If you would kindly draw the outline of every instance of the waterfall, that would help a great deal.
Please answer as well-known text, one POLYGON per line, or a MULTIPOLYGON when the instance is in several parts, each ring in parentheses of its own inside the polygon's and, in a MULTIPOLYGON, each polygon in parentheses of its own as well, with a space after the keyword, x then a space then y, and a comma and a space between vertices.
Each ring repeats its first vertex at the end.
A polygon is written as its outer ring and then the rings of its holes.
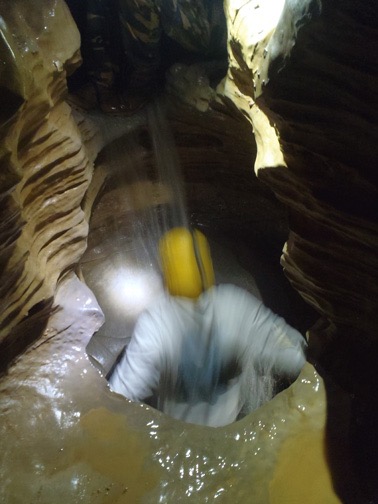
POLYGON ((158 180, 168 189, 171 198, 166 212, 165 212, 162 231, 165 232, 171 227, 178 226, 188 227, 189 223, 188 219, 187 208, 183 177, 181 166, 172 131, 167 119, 165 111, 164 102, 160 100, 157 100, 150 105, 148 112, 148 123, 152 140, 158 180))

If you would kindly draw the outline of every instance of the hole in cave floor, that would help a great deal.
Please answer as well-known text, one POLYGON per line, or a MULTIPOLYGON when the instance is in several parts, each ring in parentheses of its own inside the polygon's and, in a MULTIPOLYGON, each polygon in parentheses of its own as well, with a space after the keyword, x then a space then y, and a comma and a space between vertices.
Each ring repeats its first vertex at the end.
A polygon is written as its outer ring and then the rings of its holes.
MULTIPOLYGON (((91 339, 87 347, 87 352, 95 366, 106 376, 129 340, 138 315, 162 290, 156 250, 157 242, 164 229, 169 211, 169 190, 161 180, 153 180, 150 169, 143 165, 143 153, 135 154, 141 148, 134 139, 125 143, 134 153, 126 152, 124 141, 122 148, 113 145, 105 158, 109 174, 108 187, 97 200, 92 214, 87 250, 80 263, 80 270, 85 281, 94 293, 105 315, 105 323, 91 339), (119 169, 119 157, 128 160, 130 166, 119 169)), ((261 244, 257 247, 259 238, 252 230, 251 236, 226 236, 218 226, 212 230, 211 220, 202 214, 200 224, 197 217, 197 227, 203 230, 209 238, 216 276, 216 283, 231 283, 245 289, 264 301, 270 299, 270 308, 286 318, 292 309, 290 305, 292 300, 300 302, 279 269, 279 252, 273 240, 275 250, 267 251, 263 242, 264 236, 260 236, 261 244), (258 287, 254 274, 260 283, 258 287)), ((287 387, 286 383, 279 386, 277 390, 287 387)), ((279 218, 285 219, 283 212, 279 218)))
MULTIPOLYGON (((60 313, 60 322, 66 329, 22 356, 0 383, 0 400, 2 453, 0 501, 17 503, 81 501, 85 503, 126 502, 176 502, 183 498, 190 503, 208 502, 225 494, 242 503, 251 493, 251 488, 260 489, 254 496, 255 504, 266 504, 275 453, 271 446, 282 441, 291 429, 295 429, 298 416, 287 410, 288 406, 282 399, 282 408, 275 412, 273 402, 267 404, 259 420, 250 425, 247 418, 225 429, 206 429, 205 439, 201 428, 172 420, 154 410, 122 400, 110 393, 103 378, 88 361, 86 351, 91 354, 105 374, 130 333, 137 314, 161 287, 151 240, 146 242, 146 232, 156 220, 165 200, 156 196, 156 186, 142 185, 137 189, 144 198, 153 190, 156 204, 147 210, 138 208, 138 219, 131 218, 133 209, 118 213, 112 210, 112 205, 118 201, 115 192, 106 193, 97 203, 98 212, 105 206, 110 209, 107 222, 96 221, 96 208, 93 215, 89 247, 80 264, 84 278, 97 297, 107 319, 102 328, 89 340, 98 312, 91 294, 75 284, 61 294, 62 306, 69 297, 78 300, 60 313), (113 283, 124 295, 106 299, 105 288, 113 283), (264 463, 255 466, 260 451, 264 454, 264 463), (276 430, 283 416, 287 422, 276 430), (109 353, 101 353, 105 345, 109 353)), ((194 222, 204 229, 210 240, 218 282, 233 282, 261 295, 267 305, 271 294, 271 307, 279 306, 282 316, 289 312, 286 307, 292 305, 285 294, 290 287, 280 273, 278 248, 267 253, 258 246, 255 234, 248 237, 240 233, 223 232, 201 216, 194 222)), ((308 380, 297 385, 311 391, 318 387, 317 379, 310 374, 308 380)), ((321 413, 311 413, 311 399, 308 409, 313 424, 321 423, 321 413)), ((303 405, 305 394, 301 390, 297 401, 303 405)), ((273 401, 276 406, 281 400, 278 395, 273 401)))

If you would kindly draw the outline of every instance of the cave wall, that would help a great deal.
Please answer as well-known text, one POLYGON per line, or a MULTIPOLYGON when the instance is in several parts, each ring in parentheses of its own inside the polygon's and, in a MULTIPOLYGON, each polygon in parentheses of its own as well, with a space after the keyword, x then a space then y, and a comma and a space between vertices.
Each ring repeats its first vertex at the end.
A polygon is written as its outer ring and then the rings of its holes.
MULTIPOLYGON (((334 475, 334 487, 344 496, 345 475, 334 458, 335 446, 344 446, 352 455, 352 464, 368 502, 375 502, 378 497, 376 478, 378 468, 376 423, 378 418, 378 382, 375 371, 378 354, 377 325, 377 265, 378 249, 376 160, 377 156, 377 56, 378 52, 377 11, 374 1, 286 1, 279 23, 274 27, 266 16, 265 31, 249 22, 255 10, 265 6, 257 2, 240 3, 231 0, 225 2, 228 16, 230 67, 220 91, 235 103, 248 119, 255 134, 258 152, 254 168, 259 178, 270 186, 289 211, 290 233, 281 258, 281 263, 288 278, 302 296, 319 314, 318 322, 309 329, 309 357, 325 380, 327 395, 327 456, 334 475), (335 385, 347 392, 344 436, 335 419, 338 403, 335 385)), ((360 502, 362 497, 344 497, 346 502, 360 502)))
POLYGON ((328 1, 286 2, 280 23, 271 31, 266 23, 266 33, 252 33, 248 20, 256 6, 251 2, 241 8, 236 1, 225 2, 228 11, 231 61, 227 78, 222 89, 239 107, 250 120, 255 133, 259 151, 255 166, 258 177, 269 185, 290 210, 290 236, 284 249, 281 262, 287 276, 306 301, 318 311, 321 319, 310 332, 310 346, 314 354, 335 378, 350 390, 354 389, 355 377, 361 372, 366 380, 367 369, 371 369, 372 361, 361 356, 377 357, 376 329, 378 324, 376 305, 377 293, 377 192, 375 166, 378 152, 376 119, 377 113, 377 10, 372 2, 340 2, 328 1))
POLYGON ((291 52, 290 59, 281 71, 273 71, 271 79, 261 97, 261 106, 269 109, 277 120, 280 141, 289 170, 271 168, 261 171, 261 178, 273 187, 276 193, 290 208, 291 234, 283 255, 282 264, 289 278, 305 299, 321 312, 322 320, 313 330, 314 342, 318 336, 325 349, 324 364, 350 390, 355 390, 350 379, 361 373, 366 379, 367 369, 374 363, 369 359, 377 357, 377 249, 378 245, 376 163, 378 156, 376 117, 377 113, 377 53, 378 47, 377 10, 373 2, 322 2, 321 13, 299 31, 296 44, 291 52), (343 364, 336 357, 342 354, 343 364), (360 361, 362 354, 369 355, 360 361))
POLYGON ((91 177, 93 160, 83 145, 83 139, 72 116, 70 107, 64 102, 67 72, 73 71, 80 62, 80 36, 65 3, 57 0, 33 2, 33 8, 25 8, 24 3, 1 0, 0 7, 2 16, 0 50, 2 69, 0 76, 1 97, 0 140, 0 192, 1 210, 0 239, 0 285, 1 313, 0 336, 0 369, 4 369, 6 365, 41 333, 50 314, 57 283, 60 277, 76 263, 85 249, 88 225, 80 206, 91 177))

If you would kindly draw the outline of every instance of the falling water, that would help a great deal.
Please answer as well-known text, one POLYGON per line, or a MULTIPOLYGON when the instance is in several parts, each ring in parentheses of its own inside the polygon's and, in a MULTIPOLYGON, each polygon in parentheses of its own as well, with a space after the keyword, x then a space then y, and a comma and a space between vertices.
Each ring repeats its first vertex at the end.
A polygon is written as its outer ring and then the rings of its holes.
POLYGON ((189 223, 187 211, 186 197, 184 187, 183 177, 179 158, 171 128, 167 120, 164 108, 164 103, 161 101, 156 101, 149 107, 148 114, 150 132, 152 139, 158 180, 169 190, 170 195, 169 212, 165 212, 162 231, 166 231, 173 226, 179 226, 188 227, 189 223))

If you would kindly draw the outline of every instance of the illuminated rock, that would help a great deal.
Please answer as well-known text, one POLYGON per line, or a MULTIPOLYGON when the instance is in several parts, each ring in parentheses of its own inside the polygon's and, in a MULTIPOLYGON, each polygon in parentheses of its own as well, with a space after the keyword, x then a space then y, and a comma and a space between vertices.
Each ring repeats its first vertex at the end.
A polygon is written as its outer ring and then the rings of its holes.
POLYGON ((2 222, 0 234, 1 252, 1 308, 0 343, 2 368, 40 334, 48 318, 59 276, 76 263, 85 249, 88 226, 80 206, 91 176, 92 166, 87 156, 76 124, 72 117, 70 108, 63 100, 67 71, 71 71, 80 61, 78 49, 80 42, 79 34, 63 1, 50 1, 37 3, 32 9, 26 9, 22 2, 2 2, 1 52, 5 70, 1 72, 1 171, 0 190, 2 205, 2 222))
MULTIPOLYGON (((311 0, 303 2, 239 2, 231 0, 225 3, 228 16, 230 64, 228 74, 219 89, 236 104, 252 124, 258 150, 255 165, 259 178, 269 185, 290 210, 290 237, 283 252, 282 263, 285 271, 295 287, 323 318, 322 330, 314 330, 324 348, 331 340, 330 352, 346 351, 344 358, 353 360, 352 354, 363 344, 368 351, 376 350, 376 329, 378 324, 376 302, 377 231, 376 218, 378 194, 373 166, 377 156, 375 87, 377 83, 373 65, 360 50, 371 44, 376 13, 372 4, 358 6, 355 2, 320 2, 311 0)), ((329 371, 348 387, 354 389, 347 377, 351 369, 330 370, 336 364, 331 358, 329 371)), ((357 364, 356 373, 365 372, 357 364)))

